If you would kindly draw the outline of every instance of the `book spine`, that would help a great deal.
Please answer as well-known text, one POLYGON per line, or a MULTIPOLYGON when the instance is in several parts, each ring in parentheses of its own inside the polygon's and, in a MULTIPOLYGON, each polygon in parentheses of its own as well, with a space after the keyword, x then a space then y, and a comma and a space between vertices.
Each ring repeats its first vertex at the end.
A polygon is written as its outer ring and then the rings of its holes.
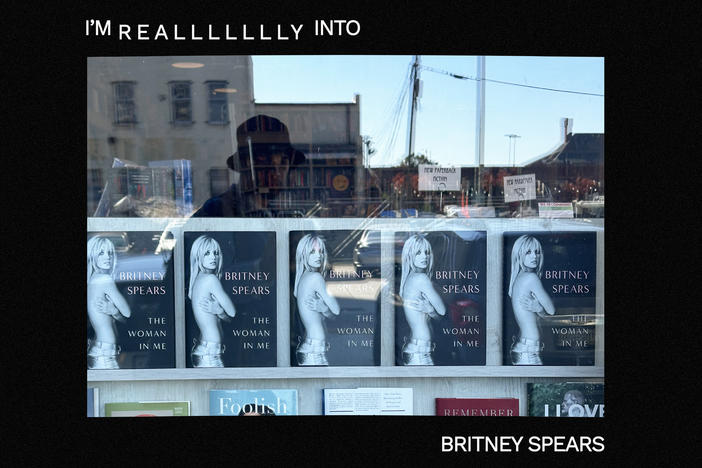
POLYGON ((183 182, 184 186, 183 199, 183 210, 184 208, 183 216, 189 216, 192 212, 193 197, 192 174, 192 168, 190 160, 182 160, 183 166, 183 182))

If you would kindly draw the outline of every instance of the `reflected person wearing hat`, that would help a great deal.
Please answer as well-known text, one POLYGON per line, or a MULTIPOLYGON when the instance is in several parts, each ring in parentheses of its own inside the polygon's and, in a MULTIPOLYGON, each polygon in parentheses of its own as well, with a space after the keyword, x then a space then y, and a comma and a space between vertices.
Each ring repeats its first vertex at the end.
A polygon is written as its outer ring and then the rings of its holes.
POLYGON ((237 152, 227 158, 226 162, 229 169, 240 173, 239 184, 232 184, 228 191, 208 199, 192 216, 197 217, 238 217, 255 216, 272 217, 274 213, 266 206, 268 201, 275 200, 277 192, 259 189, 263 188, 288 186, 287 180, 290 167, 305 163, 305 155, 292 147, 287 126, 276 118, 265 115, 257 115, 247 120, 237 128, 237 152), (267 166, 262 181, 256 171, 256 167, 267 166))

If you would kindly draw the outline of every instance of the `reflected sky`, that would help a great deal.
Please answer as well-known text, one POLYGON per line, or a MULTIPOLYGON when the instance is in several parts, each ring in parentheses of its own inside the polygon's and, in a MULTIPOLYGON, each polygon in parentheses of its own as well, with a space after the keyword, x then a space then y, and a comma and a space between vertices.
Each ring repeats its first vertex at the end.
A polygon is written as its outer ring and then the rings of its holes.
MULTIPOLYGON (((396 165, 406 153, 409 104, 406 92, 402 98, 413 56, 402 56, 316 56, 254 56, 254 92, 257 103, 350 102, 356 93, 361 95, 361 134, 371 136, 377 151, 370 161, 373 167, 396 165)), ((573 133, 604 133, 604 97, 555 92, 487 82, 485 112, 485 165, 506 165, 512 157, 518 164, 550 151, 560 142, 560 118, 573 118, 573 133), (511 151, 508 134, 520 135, 511 151)), ((457 79, 435 71, 421 70, 422 85, 416 127, 415 152, 426 154, 441 165, 471 166, 475 164, 476 81, 457 79)), ((604 57, 509 57, 487 56, 486 61, 486 78, 526 85, 599 94, 604 94, 604 57)), ((440 56, 422 55, 421 65, 472 78, 477 76, 477 56, 440 56)))

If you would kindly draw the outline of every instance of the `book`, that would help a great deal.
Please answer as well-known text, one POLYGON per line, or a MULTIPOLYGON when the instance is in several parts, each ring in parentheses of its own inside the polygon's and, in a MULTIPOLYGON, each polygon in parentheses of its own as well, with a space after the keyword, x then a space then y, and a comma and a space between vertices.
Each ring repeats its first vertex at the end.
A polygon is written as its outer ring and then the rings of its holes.
POLYGON ((595 365, 596 325, 598 318, 596 314, 596 233, 592 231, 559 232, 555 231, 538 231, 534 232, 505 232, 503 256, 503 365, 595 365))
POLYGON ((397 365, 486 365, 486 288, 487 237, 485 231, 430 231, 426 232, 397 232, 395 236, 395 352, 397 365))
POLYGON ((209 415, 214 416, 249 416, 253 415, 282 416, 298 415, 298 393, 296 389, 256 389, 218 390, 214 389, 209 391, 209 415))
POLYGON ((357 388, 337 389, 324 388, 323 393, 323 415, 330 415, 413 415, 413 388, 357 388))
POLYGON ((354 260, 354 250, 362 241, 364 230, 326 230, 322 231, 290 231, 290 267, 291 366, 380 366, 380 309, 381 285, 379 265, 369 266, 354 260))
POLYGON ((157 417, 180 416, 190 416, 190 401, 141 401, 139 402, 129 402, 105 403, 105 417, 157 417))
POLYGON ((99 388, 95 387, 87 387, 87 417, 99 417, 99 388))
POLYGON ((176 159, 174 160, 163 160, 151 161, 147 164, 152 168, 162 167, 173 168, 175 199, 179 216, 189 216, 193 213, 192 182, 192 167, 191 160, 187 159, 176 159))
POLYGON ((549 417, 604 417, 604 383, 576 382, 562 382, 558 383, 527 383, 528 416, 549 417))
POLYGON ((515 398, 435 398, 436 412, 436 416, 519 416, 519 399, 515 398))
POLYGON ((171 231, 131 231, 97 232, 87 232, 87 261, 88 369, 161 368, 175 368, 174 253, 175 239, 171 231))
POLYGON ((184 282, 186 349, 186 367, 275 367, 277 363, 276 354, 277 346, 277 292, 276 233, 260 231, 241 232, 211 231, 185 231, 184 236, 185 269, 184 282))

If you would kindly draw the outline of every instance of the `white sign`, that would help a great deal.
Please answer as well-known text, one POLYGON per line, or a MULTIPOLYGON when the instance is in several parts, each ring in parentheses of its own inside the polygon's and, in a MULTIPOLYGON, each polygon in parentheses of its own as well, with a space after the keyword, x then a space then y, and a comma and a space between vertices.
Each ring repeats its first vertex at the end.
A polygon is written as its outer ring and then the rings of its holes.
POLYGON ((524 175, 506 176, 504 178, 504 201, 508 203, 511 202, 536 199, 535 178, 535 174, 522 174, 524 175))
POLYGON ((539 218, 573 218, 574 216, 572 203, 564 202, 566 203, 552 202, 538 202, 539 214, 539 218))
POLYGON ((442 167, 434 165, 419 165, 418 169, 419 173, 418 188, 419 191, 461 191, 460 168, 452 167, 442 167))

